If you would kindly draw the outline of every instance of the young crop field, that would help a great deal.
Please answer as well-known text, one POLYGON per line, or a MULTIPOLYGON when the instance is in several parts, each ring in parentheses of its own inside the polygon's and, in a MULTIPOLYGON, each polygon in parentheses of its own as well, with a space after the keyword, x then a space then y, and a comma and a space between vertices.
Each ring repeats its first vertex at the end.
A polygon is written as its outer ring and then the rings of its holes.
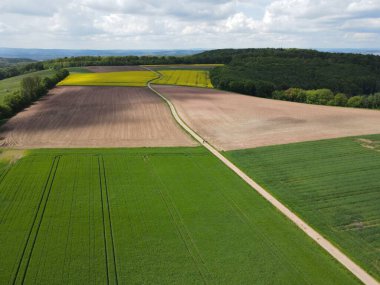
POLYGON ((146 86, 148 81, 153 79, 157 77, 156 73, 149 71, 125 71, 123 72, 116 72, 94 73, 79 73, 71 74, 57 85, 61 86, 136 86, 146 86))
POLYGON ((0 180, 0 284, 204 284, 360 284, 356 279, 306 236, 225 166, 201 147, 195 148, 110 149, 34 150, 7 168, 2 168, 0 180))
POLYGON ((225 154, 244 171, 296 212, 307 222, 359 263, 364 268, 375 277, 380 278, 380 154, 380 135, 354 137, 258 148, 229 152, 225 154))
POLYGON ((43 71, 39 71, 25 74, 5 79, 1 80, 0 81, 0 103, 2 103, 5 96, 9 94, 11 94, 15 91, 20 89, 20 84, 22 79, 29 76, 38 76, 42 78, 46 77, 50 77, 55 75, 55 71, 53 70, 41 70, 43 71))
POLYGON ((69 74, 78 73, 90 73, 94 72, 89 69, 85 67, 70 67, 68 68, 64 68, 66 69, 71 73, 69 74))
POLYGON ((153 84, 172 85, 179 85, 185 86, 204 87, 211 88, 213 87, 210 81, 208 71, 198 70, 159 70, 158 72, 162 74, 161 78, 154 81, 153 84))

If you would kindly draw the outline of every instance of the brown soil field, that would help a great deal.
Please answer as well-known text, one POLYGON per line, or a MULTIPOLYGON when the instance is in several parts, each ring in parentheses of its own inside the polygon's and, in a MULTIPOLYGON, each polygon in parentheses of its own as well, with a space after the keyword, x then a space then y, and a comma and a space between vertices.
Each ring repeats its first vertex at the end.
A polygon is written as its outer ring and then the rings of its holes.
POLYGON ((173 70, 177 69, 181 70, 185 69, 186 70, 209 70, 221 65, 216 64, 214 65, 210 64, 206 65, 195 65, 187 64, 189 65, 183 64, 175 64, 173 65, 148 65, 144 66, 152 70, 165 70, 169 69, 169 70, 173 69, 173 70))
POLYGON ((129 71, 145 71, 147 70, 139 66, 134 66, 130 65, 132 66, 87 66, 83 67, 93 72, 98 73, 116 72, 129 71))
POLYGON ((211 89, 188 87, 153 85, 155 89, 164 95, 174 104, 180 115, 189 126, 206 140, 221 150, 231 150, 315 140, 359 135, 380 133, 380 111, 374 110, 359 109, 312 105, 267 99, 237 94, 211 89))
POLYGON ((29 108, 21 112, 7 122, 0 128, 1 145, 6 147, 27 148, 62 147, 68 148, 75 147, 145 147, 178 146, 192 146, 197 145, 195 141, 177 125, 166 104, 161 99, 147 88, 137 87, 68 87, 56 87, 45 97, 29 108))

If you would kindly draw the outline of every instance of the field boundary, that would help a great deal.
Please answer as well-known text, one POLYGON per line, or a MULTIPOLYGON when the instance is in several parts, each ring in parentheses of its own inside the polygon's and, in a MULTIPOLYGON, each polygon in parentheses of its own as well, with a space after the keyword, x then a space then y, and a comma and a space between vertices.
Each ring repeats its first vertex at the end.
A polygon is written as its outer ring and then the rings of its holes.
POLYGON ((30 261, 34 248, 42 221, 54 181, 58 167, 61 155, 54 157, 46 182, 44 186, 38 206, 31 226, 20 258, 19 263, 16 270, 12 284, 18 284, 16 283, 24 284, 26 276, 30 261))
MULTIPOLYGON (((191 136, 208 150, 216 157, 248 184, 251 188, 257 192, 270 203, 286 217, 291 221, 340 263, 366 285, 379 285, 380 283, 373 277, 330 242, 283 204, 251 178, 224 156, 214 147, 206 141, 197 133, 188 126, 180 117, 171 101, 151 86, 152 80, 148 82, 148 88, 163 99, 168 105, 174 118, 180 126, 188 132, 191 136)), ((159 72, 151 70, 159 76, 161 76, 159 72)))

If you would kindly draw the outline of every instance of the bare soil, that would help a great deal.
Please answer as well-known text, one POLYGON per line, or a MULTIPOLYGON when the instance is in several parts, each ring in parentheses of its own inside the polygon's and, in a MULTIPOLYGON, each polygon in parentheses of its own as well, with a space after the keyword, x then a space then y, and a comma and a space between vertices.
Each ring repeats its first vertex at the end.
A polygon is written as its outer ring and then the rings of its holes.
POLYGON ((145 71, 147 70, 139 66, 86 66, 83 68, 85 68, 93 72, 98 73, 116 72, 129 71, 145 71))
POLYGON ((334 107, 304 104, 259 98, 210 89, 187 87, 154 85, 155 89, 167 97, 174 105, 185 122, 209 142, 221 150, 229 150, 249 148, 323 139, 360 135, 380 133, 380 111, 372 110, 334 107))
POLYGON ((82 87, 66 86, 55 88, 45 97, 29 108, 18 114, 1 127, 0 131, 1 145, 6 147, 27 148, 62 147, 138 147, 173 146, 193 146, 197 143, 178 126, 173 118, 167 105, 155 94, 146 88, 138 87, 82 87))

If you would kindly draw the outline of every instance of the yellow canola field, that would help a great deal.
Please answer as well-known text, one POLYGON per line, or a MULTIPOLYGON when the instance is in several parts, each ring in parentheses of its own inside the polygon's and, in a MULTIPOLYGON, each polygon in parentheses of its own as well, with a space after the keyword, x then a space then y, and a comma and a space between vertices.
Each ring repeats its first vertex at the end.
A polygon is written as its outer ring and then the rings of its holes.
POLYGON ((128 71, 124 72, 120 72, 98 73, 83 73, 71 74, 57 85, 61 86, 146 86, 148 81, 153 79, 157 77, 156 73, 149 71, 128 71))
POLYGON ((198 70, 162 70, 158 71, 163 75, 160 79, 158 79, 153 82, 154 84, 171 85, 191 86, 196 87, 202 87, 213 88, 210 80, 208 71, 198 70))

